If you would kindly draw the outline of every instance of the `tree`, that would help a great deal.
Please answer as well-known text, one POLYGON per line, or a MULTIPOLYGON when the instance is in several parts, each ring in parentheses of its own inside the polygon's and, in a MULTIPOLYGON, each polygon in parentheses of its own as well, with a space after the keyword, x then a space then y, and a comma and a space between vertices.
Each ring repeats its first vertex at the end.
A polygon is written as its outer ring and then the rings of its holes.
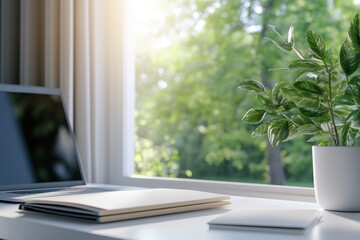
MULTIPOLYGON (((266 182, 284 184, 284 176, 291 181, 311 182, 311 159, 305 139, 282 145, 282 149, 276 149, 274 159, 266 139, 251 138, 251 133, 255 128, 242 123, 241 119, 247 108, 255 103, 253 96, 240 95, 237 89, 238 80, 251 78, 260 79, 267 85, 286 80, 294 76, 287 72, 269 72, 268 68, 280 68, 287 55, 279 53, 263 36, 274 34, 267 31, 269 24, 278 26, 280 32, 285 32, 292 23, 297 32, 304 32, 310 27, 322 30, 323 38, 336 40, 337 32, 347 28, 341 18, 351 19, 353 15, 352 3, 339 1, 316 1, 312 2, 306 1, 254 0, 250 1, 230 0, 225 1, 187 0, 155 1, 163 8, 163 17, 156 16, 147 23, 154 23, 138 41, 137 55, 136 108, 136 131, 137 153, 137 173, 152 175, 217 179, 237 181, 266 182), (340 12, 341 19, 334 11, 340 12), (299 150, 295 155, 294 149, 299 150)), ((304 39, 296 39, 301 46, 304 39)))

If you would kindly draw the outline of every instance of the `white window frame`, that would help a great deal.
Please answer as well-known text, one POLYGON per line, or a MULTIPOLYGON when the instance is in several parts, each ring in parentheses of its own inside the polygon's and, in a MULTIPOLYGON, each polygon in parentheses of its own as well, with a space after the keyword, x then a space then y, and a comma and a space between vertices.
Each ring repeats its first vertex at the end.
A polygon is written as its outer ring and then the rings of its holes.
MULTIPOLYGON (((124 13, 122 19, 122 23, 123 27, 122 32, 123 40, 122 47, 123 61, 121 65, 122 81, 112 86, 119 91, 118 97, 116 102, 110 102, 110 109, 114 111, 109 122, 109 126, 111 130, 109 134, 110 143, 111 143, 109 155, 108 183, 130 186, 141 187, 149 187, 153 188, 162 187, 201 190, 225 194, 240 196, 268 198, 315 202, 314 188, 283 186, 260 184, 243 183, 216 181, 189 179, 136 176, 134 174, 134 132, 135 84, 135 67, 133 42, 131 36, 131 25, 128 20, 130 11, 129 1, 122 1, 124 13)), ((110 93, 116 94, 115 89, 110 89, 110 93)))

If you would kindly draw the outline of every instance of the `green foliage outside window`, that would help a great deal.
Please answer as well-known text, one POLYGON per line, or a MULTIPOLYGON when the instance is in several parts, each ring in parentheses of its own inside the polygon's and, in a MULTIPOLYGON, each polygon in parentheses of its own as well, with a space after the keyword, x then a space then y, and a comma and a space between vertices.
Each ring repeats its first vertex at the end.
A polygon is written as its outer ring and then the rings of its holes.
MULTIPOLYGON (((272 42, 265 39, 276 37, 268 26, 274 24, 279 32, 287 32, 289 25, 293 25, 297 33, 305 33, 307 29, 314 29, 337 51, 343 40, 343 35, 354 14, 354 8, 360 7, 351 1, 321 0, 317 1, 245 0, 152 0, 148 12, 137 19, 143 23, 140 33, 136 37, 136 139, 136 154, 135 159, 136 173, 141 175, 220 180, 231 181, 312 186, 312 168, 310 144, 302 138, 272 148, 266 137, 252 138, 251 134, 257 126, 249 126, 241 120, 246 111, 256 104, 254 97, 240 92, 237 87, 241 79, 260 79, 267 89, 285 78, 294 79, 290 72, 268 71, 268 69, 283 67, 283 63, 297 59, 296 55, 291 56, 274 48, 272 42)), ((306 45, 306 39, 296 39, 296 45, 302 48, 306 45)))

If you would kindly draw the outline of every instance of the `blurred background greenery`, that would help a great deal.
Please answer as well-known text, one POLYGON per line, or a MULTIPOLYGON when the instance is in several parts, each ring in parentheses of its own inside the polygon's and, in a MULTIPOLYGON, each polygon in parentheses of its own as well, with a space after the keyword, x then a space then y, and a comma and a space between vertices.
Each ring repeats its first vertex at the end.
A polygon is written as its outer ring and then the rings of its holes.
POLYGON ((247 109, 256 103, 253 96, 240 93, 237 87, 239 80, 250 79, 261 80, 265 86, 270 87, 278 81, 291 81, 295 78, 287 71, 268 71, 268 69, 287 67, 290 59, 296 59, 296 55, 289 55, 273 46, 265 37, 276 37, 268 26, 273 24, 286 39, 288 29, 292 24, 295 29, 295 42, 301 48, 306 48, 305 31, 310 28, 321 35, 329 47, 337 53, 344 39, 351 20, 359 9, 360 1, 321 0, 153 0, 138 0, 134 9, 136 50, 136 100, 135 121, 136 133, 135 142, 136 148, 135 161, 136 173, 140 175, 187 178, 303 186, 313 186, 312 173, 311 144, 307 143, 305 138, 294 139, 275 148, 270 146, 265 136, 256 138, 250 136, 256 126, 246 125, 241 119, 247 109))

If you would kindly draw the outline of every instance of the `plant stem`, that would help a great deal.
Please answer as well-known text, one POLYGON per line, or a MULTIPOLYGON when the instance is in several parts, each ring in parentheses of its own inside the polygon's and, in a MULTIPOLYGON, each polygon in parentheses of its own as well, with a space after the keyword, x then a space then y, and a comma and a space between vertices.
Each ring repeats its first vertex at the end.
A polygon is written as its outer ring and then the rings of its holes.
POLYGON ((297 127, 298 127, 300 126, 296 123, 285 114, 282 114, 283 116, 291 122, 297 127))
POLYGON ((304 58, 303 54, 301 53, 300 49, 296 48, 298 47, 293 46, 293 50, 298 57, 303 60, 304 58))
POLYGON ((291 69, 287 68, 277 68, 275 69, 268 69, 269 73, 271 71, 283 70, 287 70, 288 71, 291 69))
POLYGON ((339 136, 335 122, 334 111, 333 112, 332 89, 332 84, 331 82, 332 76, 331 72, 328 67, 325 61, 326 60, 323 60, 326 70, 328 74, 329 95, 327 101, 330 113, 332 129, 335 136, 333 136, 335 146, 339 146, 340 145, 339 136))
POLYGON ((336 136, 335 138, 335 136, 333 132, 332 133, 332 128, 330 123, 328 122, 325 124, 327 125, 327 129, 329 130, 331 136, 335 143, 336 136))
POLYGON ((353 89, 355 88, 349 84, 349 78, 346 74, 346 83, 348 88, 353 89))

